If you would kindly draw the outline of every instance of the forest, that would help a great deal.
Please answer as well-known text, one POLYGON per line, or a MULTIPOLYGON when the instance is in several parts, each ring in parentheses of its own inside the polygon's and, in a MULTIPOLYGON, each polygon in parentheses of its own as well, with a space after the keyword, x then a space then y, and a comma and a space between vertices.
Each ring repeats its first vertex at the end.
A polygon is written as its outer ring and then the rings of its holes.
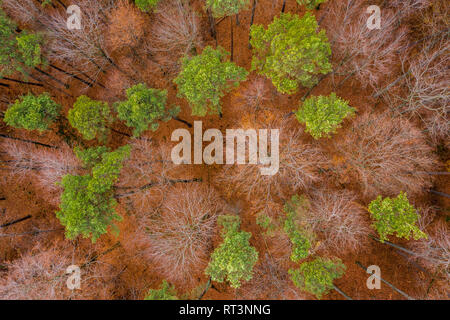
POLYGON ((450 210, 450 82, 448 76, 450 68, 450 2, 438 0, 0 0, 0 300, 450 300, 450 210), (250 161, 234 162, 235 152, 228 158, 230 128, 259 134, 259 153, 250 151, 254 135, 243 141, 250 161), (172 161, 178 150, 176 137, 190 136, 188 161, 172 161), (269 162, 278 169, 262 175, 269 162))

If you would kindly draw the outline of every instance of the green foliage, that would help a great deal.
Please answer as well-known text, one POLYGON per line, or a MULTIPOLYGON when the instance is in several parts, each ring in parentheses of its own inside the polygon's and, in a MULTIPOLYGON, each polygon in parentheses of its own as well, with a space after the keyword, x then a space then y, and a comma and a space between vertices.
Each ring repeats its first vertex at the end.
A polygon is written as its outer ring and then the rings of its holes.
POLYGON ((145 12, 150 12, 154 10, 152 9, 155 9, 159 1, 160 0, 135 0, 135 3, 138 8, 142 11, 145 12))
POLYGON ((251 279, 253 275, 253 268, 258 259, 258 253, 255 248, 250 245, 249 241, 251 234, 247 232, 240 231, 240 221, 239 216, 229 215, 219 217, 219 223, 223 228, 222 232, 223 242, 219 247, 217 247, 211 256, 211 260, 205 272, 207 275, 211 276, 213 281, 223 282, 225 279, 228 280, 233 288, 239 288, 241 284, 241 280, 247 281, 251 279))
POLYGON ((82 96, 78 97, 73 107, 68 114, 68 119, 71 125, 79 131, 85 140, 91 140, 97 137, 101 141, 105 141, 109 131, 106 126, 112 121, 112 117, 110 113, 110 109, 107 103, 93 100, 83 94, 82 96))
POLYGON ((177 294, 175 288, 169 284, 165 279, 161 284, 160 289, 150 289, 147 294, 144 300, 178 300, 177 294))
POLYGON ((313 239, 313 235, 308 231, 306 226, 301 222, 301 212, 305 210, 309 210, 309 201, 303 196, 294 195, 284 206, 284 211, 286 215, 284 222, 283 230, 288 236, 292 244, 291 261, 297 262, 305 258, 309 255, 309 251, 311 247, 311 243, 313 239))
POLYGON ((268 216, 263 214, 259 214, 256 219, 256 223, 262 228, 265 230, 265 231, 264 235, 268 236, 272 236, 277 229, 277 227, 276 223, 273 222, 271 217, 268 216))
POLYGON ((206 7, 211 10, 212 13, 215 18, 219 18, 236 14, 241 10, 245 8, 249 5, 249 0, 206 0, 206 7))
POLYGON ((174 81, 178 86, 178 96, 186 98, 192 106, 192 115, 205 116, 209 108, 212 113, 221 113, 220 99, 233 87, 237 87, 240 81, 245 80, 248 74, 246 70, 228 61, 223 61, 228 54, 224 49, 220 47, 216 50, 208 46, 203 50, 202 54, 192 57, 184 57, 182 60, 182 70, 178 76, 174 81))
POLYGON ((100 147, 95 147, 89 148, 84 150, 78 147, 75 147, 75 153, 78 159, 80 159, 85 167, 90 169, 102 161, 102 155, 111 150, 108 147, 104 146, 98 146, 100 147))
POLYGON ((251 43, 254 55, 252 63, 252 70, 255 70, 271 79, 274 85, 280 92, 291 94, 296 92, 300 84, 306 87, 313 87, 318 81, 318 74, 327 74, 332 70, 332 66, 329 60, 331 53, 331 48, 324 30, 317 32, 319 27, 313 14, 307 12, 301 19, 297 15, 285 14, 281 14, 280 18, 276 18, 268 27, 266 31, 262 25, 253 25, 251 28, 251 43))
POLYGON ((29 130, 37 130, 42 131, 47 130, 50 125, 58 118, 61 106, 53 101, 48 93, 44 93, 38 96, 30 94, 22 97, 7 109, 3 120, 9 125, 18 128, 23 128, 29 130))
POLYGON ((308 132, 316 139, 323 137, 329 137, 331 133, 335 133, 340 126, 341 122, 348 116, 354 115, 355 109, 349 106, 347 101, 337 97, 335 93, 331 93, 331 96, 314 96, 304 101, 296 113, 297 120, 302 123, 306 123, 306 131, 308 132))
POLYGON ((0 77, 9 75, 17 71, 27 76, 26 68, 35 67, 44 62, 41 53, 41 48, 43 40, 42 36, 24 31, 17 37, 15 32, 17 27, 15 23, 7 17, 3 10, 0 9, 0 77))
POLYGON ((148 130, 149 126, 152 131, 156 131, 159 126, 157 120, 167 121, 178 114, 180 110, 178 106, 170 110, 166 111, 167 90, 161 90, 149 88, 144 84, 137 84, 126 90, 128 100, 114 104, 120 120, 126 121, 126 125, 129 127, 134 127, 133 136, 139 136, 144 131, 148 130))
POLYGON ((289 273, 294 284, 300 289, 313 294, 319 299, 321 299, 322 295, 326 294, 334 287, 333 282, 336 279, 342 277, 346 268, 340 259, 331 260, 319 257, 312 261, 303 263, 301 264, 299 269, 290 269, 289 273))
POLYGON ((66 238, 73 239, 80 235, 86 238, 91 238, 94 243, 101 235, 106 233, 110 225, 116 233, 118 230, 115 221, 120 221, 121 217, 115 213, 115 208, 117 203, 114 197, 113 185, 117 179, 122 167, 122 163, 130 154, 130 146, 123 146, 112 152, 107 152, 106 149, 96 148, 83 151, 79 150, 75 150, 85 165, 92 168, 92 173, 80 176, 72 175, 68 175, 64 176, 60 184, 64 190, 61 198, 60 211, 56 212, 57 217, 66 229, 66 238))
POLYGON ((322 3, 326 2, 328 0, 297 0, 298 4, 303 5, 304 5, 309 9, 311 10, 316 8, 322 3))
POLYGON ((43 37, 39 34, 31 33, 27 33, 25 30, 21 35, 16 38, 17 42, 17 48, 21 58, 21 60, 25 66, 30 67, 34 67, 45 63, 42 56, 41 51, 41 47, 43 43, 43 37))
POLYGON ((414 207, 408 201, 406 193, 401 192, 396 198, 388 198, 383 199, 379 196, 369 204, 369 211, 374 222, 373 227, 379 234, 381 241, 388 240, 388 236, 396 234, 397 237, 409 239, 412 232, 414 240, 417 240, 423 238, 427 238, 427 235, 418 228, 415 224, 419 220, 419 215, 414 207))

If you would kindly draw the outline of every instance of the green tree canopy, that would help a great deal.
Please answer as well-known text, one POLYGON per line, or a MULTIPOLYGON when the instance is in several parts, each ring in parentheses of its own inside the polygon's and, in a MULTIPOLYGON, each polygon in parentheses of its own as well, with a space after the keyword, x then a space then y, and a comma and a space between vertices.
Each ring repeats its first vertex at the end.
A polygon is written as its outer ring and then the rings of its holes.
POLYGON ((159 1, 160 0, 135 0, 135 3, 138 8, 142 11, 145 12, 149 12, 153 11, 156 7, 159 1))
POLYGON ((224 49, 220 47, 216 50, 208 46, 203 50, 202 54, 192 57, 184 57, 182 60, 182 70, 178 76, 174 81, 178 86, 178 96, 186 98, 191 105, 192 109, 192 115, 205 116, 209 110, 213 113, 221 113, 220 99, 233 87, 237 87, 241 81, 245 80, 248 74, 246 70, 228 61, 224 61, 228 54, 224 49))
POLYGON ((11 21, 0 7, 0 77, 6 76, 18 71, 27 76, 27 68, 35 67, 45 62, 42 56, 41 49, 43 38, 40 34, 24 31, 18 35, 16 32, 17 26, 13 21, 11 21))
POLYGON ((232 215, 219 216, 219 224, 223 227, 222 231, 223 241, 221 245, 217 247, 211 256, 210 262, 205 272, 214 281, 223 282, 225 279, 228 280, 233 288, 239 288, 241 284, 241 280, 247 281, 251 279, 253 275, 253 268, 258 259, 258 251, 248 243, 252 233, 240 231, 240 217, 232 215))
POLYGON ((93 148, 85 150, 76 149, 76 153, 83 162, 85 167, 92 169, 91 174, 83 175, 67 175, 63 177, 60 184, 64 190, 61 197, 60 210, 55 214, 61 223, 66 229, 66 238, 73 239, 80 235, 86 238, 90 238, 94 242, 102 235, 106 233, 110 225, 116 233, 118 231, 117 226, 113 223, 122 219, 115 211, 117 203, 114 197, 113 185, 116 181, 122 168, 122 163, 130 154, 130 146, 123 146, 114 151, 109 152, 103 147, 93 148))
POLYGON ((297 0, 298 4, 303 5, 304 5, 309 9, 311 10, 316 8, 322 3, 326 2, 328 0, 297 0))
POLYGON ((126 125, 129 127, 134 127, 133 136, 139 136, 144 131, 148 130, 150 125, 151 131, 156 131, 159 126, 158 120, 167 121, 178 114, 180 110, 178 107, 166 110, 167 90, 162 90, 149 88, 144 84, 138 84, 129 88, 126 92, 128 100, 114 104, 120 120, 126 121, 126 125))
POLYGON ((48 93, 44 93, 38 96, 35 96, 31 94, 26 95, 15 101, 14 105, 10 105, 5 114, 4 121, 9 125, 18 128, 23 128, 29 130, 37 130, 42 131, 47 130, 50 125, 58 118, 61 108, 61 106, 53 101, 48 93))
POLYGON ((354 115, 356 109, 349 106, 347 101, 337 97, 335 93, 332 93, 328 96, 314 96, 305 100, 296 113, 297 120, 306 125, 306 131, 308 132, 316 139, 323 137, 329 137, 331 133, 335 133, 337 129, 341 126, 342 121, 348 116, 354 115))
POLYGON ((212 13, 215 18, 219 18, 236 14, 241 10, 249 6, 250 0, 206 0, 206 7, 211 10, 212 13))
POLYGON ((388 240, 389 235, 395 235, 400 238, 404 238, 409 239, 412 233, 414 239, 417 240, 423 238, 427 238, 427 235, 416 226, 419 216, 415 208, 408 201, 406 193, 401 192, 396 198, 391 198, 387 197, 383 199, 379 196, 369 204, 369 208, 368 209, 374 222, 373 227, 379 234, 381 241, 388 240))
POLYGON ((107 125, 113 121, 112 117, 110 113, 110 109, 108 104, 104 102, 93 100, 86 96, 84 95, 78 97, 73 107, 68 114, 68 119, 71 125, 79 131, 85 140, 91 140, 97 137, 101 141, 106 140, 107 135, 109 132, 107 125))
POLYGON ((280 92, 290 94, 295 93, 300 85, 307 87, 313 87, 318 81, 318 74, 328 74, 333 69, 329 60, 331 54, 331 48, 324 30, 317 32, 319 27, 314 15, 308 12, 301 18, 296 15, 286 14, 281 14, 280 18, 276 18, 268 27, 266 31, 262 25, 253 25, 251 28, 251 43, 254 54, 252 64, 252 70, 255 70, 271 79, 274 85, 280 92))
POLYGON ((161 283, 160 289, 150 289, 147 294, 144 300, 179 300, 177 296, 176 289, 165 280, 161 283))
POLYGON ((305 262, 300 265, 299 269, 290 269, 289 272, 291 278, 295 285, 302 290, 315 295, 319 300, 325 294, 327 294, 334 286, 333 281, 341 277, 344 273, 346 268, 339 258, 334 260, 319 257, 314 260, 309 262, 305 262))

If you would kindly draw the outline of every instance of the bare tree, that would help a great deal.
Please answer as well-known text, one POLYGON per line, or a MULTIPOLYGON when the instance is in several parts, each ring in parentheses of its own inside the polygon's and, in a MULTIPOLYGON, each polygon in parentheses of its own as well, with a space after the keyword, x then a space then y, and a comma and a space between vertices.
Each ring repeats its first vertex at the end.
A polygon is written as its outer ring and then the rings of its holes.
POLYGON ((301 217, 311 228, 318 238, 320 245, 318 249, 322 249, 329 253, 342 254, 353 253, 360 250, 367 240, 367 236, 370 231, 368 220, 366 218, 366 213, 362 206, 355 202, 357 198, 355 194, 349 191, 344 190, 340 191, 324 190, 319 190, 314 192, 310 199, 311 209, 304 211, 305 216, 301 217))
POLYGON ((421 53, 409 62, 410 68, 410 76, 406 77, 405 80, 408 91, 406 98, 400 98, 401 107, 400 109, 402 113, 411 113, 419 116, 424 122, 432 139, 436 141, 440 139, 447 140, 450 138, 450 126, 448 121, 450 113, 450 91, 448 85, 448 67, 450 67, 450 43, 444 38, 432 47, 429 43, 425 43, 421 53))
POLYGON ((186 2, 179 0, 164 1, 160 6, 158 10, 154 15, 154 20, 151 29, 151 38, 147 46, 148 53, 153 56, 159 64, 168 71, 174 73, 178 72, 179 66, 179 59, 187 54, 196 54, 197 49, 202 43, 200 34, 201 34, 198 17, 195 11, 186 2))
POLYGON ((260 109, 264 109, 264 105, 270 100, 270 86, 267 79, 262 77, 258 77, 251 81, 247 88, 243 90, 241 95, 242 99, 251 112, 256 112, 260 110, 260 109))
POLYGON ((432 177, 423 174, 423 172, 435 171, 438 162, 432 151, 431 147, 426 144, 424 135, 406 119, 393 117, 387 113, 381 114, 370 114, 366 113, 358 117, 349 129, 344 132, 342 138, 332 140, 335 150, 339 156, 339 161, 334 161, 331 165, 333 172, 337 174, 341 183, 351 182, 359 185, 364 196, 369 200, 379 195, 387 195, 392 196, 396 195, 401 191, 405 191, 412 196, 419 194, 431 186, 432 177))
POLYGON ((150 139, 144 138, 140 139, 136 139, 130 143, 132 147, 131 155, 124 163, 120 178, 116 188, 120 194, 131 197, 136 210, 141 212, 150 207, 155 207, 159 206, 165 195, 169 187, 177 183, 186 183, 198 181, 187 168, 187 165, 176 165, 172 162, 170 154, 171 150, 169 145, 159 145, 150 141, 150 139))
POLYGON ((399 13, 403 16, 408 16, 413 14, 417 14, 418 12, 427 8, 431 5, 432 1, 428 0, 391 0, 387 2, 387 6, 393 8, 397 9, 399 13))
MULTIPOLYGON (((257 201, 262 205, 266 202, 276 198, 283 198, 299 189, 305 189, 314 182, 319 180, 319 169, 325 162, 325 158, 321 150, 316 146, 305 142, 302 129, 288 121, 276 120, 269 120, 276 115, 270 116, 266 119, 272 122, 260 122, 244 117, 245 123, 236 127, 263 129, 279 129, 279 171, 274 175, 261 175, 260 168, 268 166, 263 164, 226 165, 216 178, 217 182, 226 185, 231 192, 240 195, 245 195, 248 200, 257 201)), ((268 141, 269 149, 270 150, 270 141, 268 141)))
POLYGON ((45 190, 46 199, 54 204, 58 203, 59 195, 61 190, 56 184, 65 174, 74 174, 81 169, 80 163, 76 158, 73 151, 67 146, 56 149, 43 148, 35 145, 27 144, 22 142, 10 140, 6 140, 1 144, 1 148, 7 157, 4 161, 11 170, 11 174, 20 179, 27 177, 31 177, 37 184, 41 190, 45 190))
POLYGON ((344 0, 342 1, 333 1, 328 4, 329 12, 325 18, 323 26, 327 29, 327 34, 332 44, 333 54, 335 61, 334 74, 345 76, 341 83, 354 75, 360 80, 363 85, 369 85, 373 87, 379 86, 382 82, 396 71, 396 67, 399 63, 399 55, 405 48, 407 30, 399 24, 398 17, 396 13, 388 9, 383 9, 382 29, 368 30, 367 23, 368 16, 365 11, 367 7, 364 0, 344 0))
POLYGON ((212 238, 215 229, 217 216, 222 213, 224 204, 213 189, 197 185, 177 186, 169 189, 161 207, 146 215, 141 223, 145 230, 140 239, 147 245, 144 255, 156 265, 158 270, 167 280, 184 284, 194 282, 198 270, 204 270, 210 253, 212 249, 212 238))
POLYGON ((239 298, 253 300, 286 300, 290 299, 301 300, 305 299, 305 297, 297 294, 297 290, 293 289, 292 282, 286 269, 281 266, 268 252, 265 256, 261 257, 258 263, 253 270, 253 276, 251 280, 242 285, 239 291, 239 298))
POLYGON ((67 60, 87 72, 93 73, 94 80, 100 72, 104 72, 107 66, 119 67, 112 61, 106 49, 105 34, 106 16, 103 14, 111 9, 110 4, 104 1, 95 1, 79 0, 76 4, 81 8, 82 16, 82 30, 70 30, 67 26, 67 13, 57 11, 51 14, 45 16, 45 25, 48 30, 49 40, 49 58, 63 62, 67 60))

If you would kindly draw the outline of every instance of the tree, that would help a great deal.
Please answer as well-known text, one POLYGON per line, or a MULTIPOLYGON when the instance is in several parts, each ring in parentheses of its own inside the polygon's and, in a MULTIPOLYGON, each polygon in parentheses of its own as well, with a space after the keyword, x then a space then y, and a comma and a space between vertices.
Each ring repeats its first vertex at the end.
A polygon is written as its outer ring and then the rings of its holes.
POLYGON ((307 8, 311 10, 319 7, 321 3, 323 3, 327 1, 328 0, 297 0, 297 3, 301 5, 305 5, 307 8))
POLYGON ((331 96, 314 96, 305 100, 296 113, 297 120, 306 125, 306 132, 308 132, 316 139, 323 137, 329 137, 331 133, 335 133, 340 126, 341 123, 346 117, 354 115, 355 109, 349 106, 347 101, 337 97, 335 93, 331 93, 331 96))
POLYGON ((162 285, 161 283, 160 289, 150 289, 147 294, 144 300, 178 300, 177 294, 175 288, 171 285, 165 280, 163 280, 162 285))
POLYGON ((236 14, 241 10, 249 6, 249 0, 206 0, 206 7, 211 10, 212 14, 213 14, 214 18, 219 18, 236 14))
POLYGON ((172 186, 165 192, 165 196, 161 204, 155 208, 153 214, 148 214, 148 208, 144 214, 138 213, 143 216, 139 222, 143 227, 143 231, 139 236, 139 241, 144 247, 143 255, 164 278, 175 284, 193 284, 200 275, 197 270, 202 270, 206 267, 212 247, 212 240, 215 230, 217 217, 222 213, 223 203, 214 189, 205 187, 198 184, 172 186))
POLYGON ((419 215, 414 207, 409 202, 405 193, 401 192, 396 198, 391 198, 387 197, 383 199, 380 195, 369 204, 368 209, 374 222, 373 227, 379 233, 381 241, 388 240, 389 235, 395 235, 399 238, 405 238, 409 240, 412 233, 414 239, 417 240, 423 238, 427 238, 427 235, 418 228, 415 224, 419 220, 419 215))
POLYGON ((111 226, 115 232, 119 231, 113 222, 120 221, 121 217, 115 213, 115 207, 117 203, 114 197, 113 185, 118 178, 122 166, 122 162, 129 156, 130 150, 130 146, 123 146, 112 152, 105 152, 105 147, 99 147, 82 151, 77 149, 77 154, 84 163, 84 166, 91 169, 91 174, 83 175, 68 175, 64 176, 60 184, 64 190, 61 197, 60 210, 56 214, 62 225, 66 226, 66 238, 73 239, 80 235, 86 238, 91 238, 92 242, 96 242, 99 237, 107 232, 108 227, 111 226))
POLYGON ((71 125, 81 133, 84 139, 89 140, 96 138, 101 141, 105 141, 109 131, 107 125, 112 122, 112 117, 110 113, 110 109, 107 103, 90 99, 89 97, 83 95, 78 97, 73 107, 68 114, 68 119, 71 125))
POLYGON ((301 19, 297 15, 285 14, 281 14, 280 18, 276 18, 268 27, 266 31, 262 25, 253 25, 251 28, 251 43, 253 50, 252 70, 255 70, 271 79, 274 85, 280 92, 290 94, 295 93, 300 85, 307 87, 311 87, 318 82, 318 74, 326 74, 332 70, 332 68, 329 58, 331 54, 331 48, 324 30, 317 32, 319 27, 313 14, 307 12, 301 19))
POLYGON ((251 233, 240 231, 240 217, 232 215, 220 216, 218 222, 223 227, 222 232, 223 242, 220 246, 216 248, 211 257, 210 263, 204 272, 211 277, 213 281, 223 282, 225 279, 228 280, 233 288, 239 288, 241 284, 241 280, 248 281, 253 277, 253 268, 258 259, 258 253, 254 247, 250 246, 249 241, 251 233))
POLYGON ((139 136, 144 131, 148 130, 150 125, 151 131, 156 131, 159 126, 158 120, 167 121, 178 114, 180 110, 179 107, 175 107, 169 110, 166 110, 167 90, 162 90, 149 88, 144 84, 141 83, 126 90, 128 100, 114 104, 120 120, 126 121, 126 125, 129 127, 134 127, 133 134, 135 136, 139 136))
POLYGON ((202 42, 201 37, 201 30, 198 13, 185 1, 181 0, 175 0, 169 1, 167 0, 161 3, 160 10, 154 14, 152 23, 150 44, 148 46, 148 51, 166 71, 175 77, 179 73, 181 64, 179 59, 188 54, 197 54, 197 47, 201 47, 202 42))
MULTIPOLYGON (((266 207, 267 202, 277 199, 284 199, 299 190, 306 189, 316 181, 320 181, 320 169, 327 161, 323 152, 317 145, 313 145, 304 140, 303 128, 298 128, 298 124, 295 119, 283 120, 283 115, 266 111, 260 113, 260 118, 254 120, 255 114, 241 116, 241 120, 233 127, 268 129, 268 140, 273 128, 279 129, 279 171, 273 175, 261 175, 261 169, 270 167, 265 163, 238 165, 227 165, 217 177, 216 181, 227 186, 229 191, 238 196, 242 196, 253 203, 266 207)), ((272 142, 268 142, 267 155, 274 154, 272 142)))
POLYGON ((107 67, 111 66, 122 72, 111 58, 105 39, 106 31, 106 21, 105 12, 109 12, 117 3, 110 1, 99 1, 81 0, 76 3, 81 8, 82 16, 81 30, 67 28, 67 13, 64 11, 56 11, 50 15, 49 13, 42 16, 44 26, 47 31, 48 40, 48 57, 64 64, 70 63, 80 69, 90 74, 96 80, 100 73, 106 72, 107 67))
POLYGON ((224 60, 228 53, 221 47, 215 50, 209 46, 203 50, 202 54, 192 57, 184 57, 182 60, 182 70, 178 76, 174 81, 178 86, 178 96, 186 98, 191 105, 192 109, 192 115, 205 116, 209 111, 212 113, 221 113, 220 99, 233 87, 237 87, 241 81, 245 80, 248 74, 246 70, 230 62, 224 60))
POLYGON ((317 246, 317 250, 323 250, 327 253, 341 254, 343 255, 352 252, 358 252, 366 243, 370 229, 367 222, 366 215, 367 214, 363 207, 356 202, 357 196, 352 192, 345 190, 338 191, 324 189, 313 193, 309 199, 311 205, 309 210, 303 210, 300 220, 308 225, 317 237, 317 243, 321 245, 317 246))
POLYGON ((325 294, 327 294, 334 286, 333 281, 341 277, 344 273, 346 268, 339 258, 334 260, 319 257, 311 261, 302 263, 299 269, 290 269, 289 273, 294 284, 300 289, 315 295, 319 300, 325 294))
POLYGON ((48 93, 44 93, 38 96, 30 94, 23 96, 12 105, 10 105, 5 114, 4 121, 9 125, 18 128, 23 128, 29 130, 37 130, 42 131, 47 130, 50 125, 58 118, 61 106, 53 101, 48 93))
POLYGON ((403 118, 394 118, 389 113, 377 114, 366 113, 359 116, 353 121, 351 126, 343 132, 341 139, 332 139, 333 148, 336 155, 330 164, 339 179, 339 183, 348 183, 357 184, 365 197, 369 201, 381 194, 390 196, 397 195, 401 190, 413 195, 418 195, 431 186, 432 177, 422 173, 432 171, 437 167, 437 160, 431 148, 426 142, 424 134, 409 121, 403 118))
POLYGON ((47 63, 42 56, 42 51, 41 47, 43 43, 43 39, 42 35, 34 33, 29 33, 25 31, 20 34, 20 36, 16 37, 17 43, 17 48, 20 55, 22 59, 24 65, 28 67, 33 67, 47 63))
POLYGON ((135 3, 138 8, 144 12, 149 12, 153 11, 156 7, 159 1, 160 0, 135 0, 135 3))
POLYGON ((368 15, 361 13, 367 10, 367 2, 360 0, 343 0, 339 1, 329 1, 328 12, 324 19, 324 23, 327 27, 327 34, 332 44, 335 65, 334 72, 346 76, 338 85, 355 76, 363 87, 371 86, 375 88, 399 70, 398 66, 400 62, 399 57, 404 55, 408 31, 405 23, 399 23, 398 13, 383 7, 381 29, 371 30, 367 27, 368 15))

